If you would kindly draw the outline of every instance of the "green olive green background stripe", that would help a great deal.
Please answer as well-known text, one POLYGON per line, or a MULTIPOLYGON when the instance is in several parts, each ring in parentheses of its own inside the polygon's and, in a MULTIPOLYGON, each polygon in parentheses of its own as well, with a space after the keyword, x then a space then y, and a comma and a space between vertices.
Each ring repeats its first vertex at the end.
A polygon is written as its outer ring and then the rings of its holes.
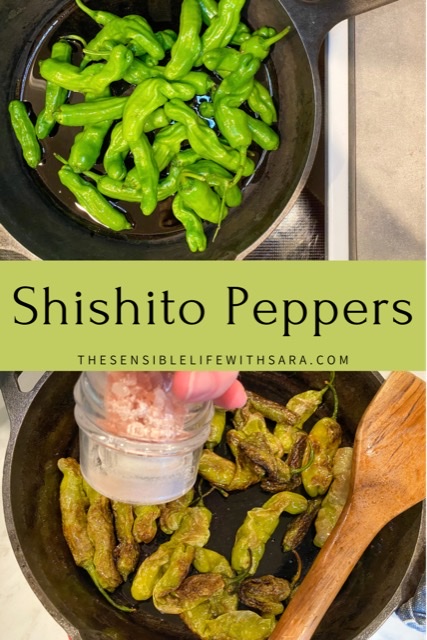
POLYGON ((420 261, 388 262, 286 262, 265 261, 243 262, 40 262, 0 262, 0 370, 168 369, 315 370, 390 370, 394 369, 425 370, 425 263, 420 261), (48 316, 45 311, 45 299, 52 300, 48 316), (120 317, 117 304, 120 295, 123 302, 120 317))

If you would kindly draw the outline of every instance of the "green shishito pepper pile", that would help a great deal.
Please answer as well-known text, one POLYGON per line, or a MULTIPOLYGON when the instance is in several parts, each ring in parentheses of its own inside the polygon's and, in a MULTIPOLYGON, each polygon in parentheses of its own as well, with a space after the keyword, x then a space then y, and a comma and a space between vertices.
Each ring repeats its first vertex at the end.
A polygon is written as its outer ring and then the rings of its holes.
POLYGON ((314 528, 313 544, 321 548, 335 526, 349 493, 352 458, 352 447, 341 446, 342 434, 337 419, 338 402, 333 375, 322 389, 309 389, 291 397, 285 406, 250 392, 245 406, 229 414, 217 407, 199 465, 199 482, 181 498, 159 505, 132 505, 108 500, 90 487, 82 477, 78 461, 72 458, 62 458, 57 462, 61 472, 60 499, 63 532, 75 563, 88 572, 97 587, 112 605, 126 612, 137 611, 142 601, 151 601, 160 614, 177 614, 200 640, 265 640, 270 637, 279 617, 297 587, 303 572, 297 549, 314 528), (267 549, 285 513, 288 519, 281 542, 281 548, 291 561, 297 559, 298 569, 290 581, 279 575, 264 574, 262 560, 267 549), (236 529, 223 517, 233 508, 226 504, 230 494, 247 490, 257 483, 261 489, 246 498, 251 506, 236 529), (209 543, 212 525, 220 528, 221 539, 228 537, 232 546, 229 558, 214 550, 215 542, 209 543), (316 419, 316 414, 328 389, 333 392, 335 402, 332 416, 316 419), (209 495, 215 489, 222 494, 225 506, 223 515, 211 513, 209 495), (121 596, 111 594, 126 580, 130 583, 131 603, 123 604, 118 601, 121 596), (206 481, 210 486, 204 493, 206 481))
POLYGON ((173 197, 172 212, 185 228, 187 244, 192 252, 205 250, 207 242, 202 221, 219 225, 230 209, 241 204, 240 180, 254 173, 254 145, 271 152, 279 147, 279 136, 271 126, 277 121, 276 109, 269 92, 255 77, 273 44, 285 36, 289 27, 278 33, 274 28, 264 27, 253 31, 240 19, 245 0, 182 0, 178 33, 169 29, 155 32, 145 18, 139 15, 116 16, 110 12, 90 9, 80 0, 75 3, 99 25, 100 31, 88 43, 79 35, 72 34, 52 44, 51 57, 39 62, 39 71, 46 84, 45 104, 34 125, 24 102, 15 99, 8 105, 12 125, 28 165, 35 169, 43 157, 40 141, 54 133, 56 125, 83 127, 75 137, 67 159, 56 156, 63 164, 59 171, 60 182, 72 192, 77 202, 98 222, 115 231, 127 231, 133 224, 115 202, 138 202, 144 216, 152 214, 161 200, 173 197), (83 59, 78 66, 72 63, 72 40, 83 44, 83 59), (71 104, 68 97, 73 93, 82 94, 84 101, 71 104), (104 173, 97 171, 102 160, 104 173))

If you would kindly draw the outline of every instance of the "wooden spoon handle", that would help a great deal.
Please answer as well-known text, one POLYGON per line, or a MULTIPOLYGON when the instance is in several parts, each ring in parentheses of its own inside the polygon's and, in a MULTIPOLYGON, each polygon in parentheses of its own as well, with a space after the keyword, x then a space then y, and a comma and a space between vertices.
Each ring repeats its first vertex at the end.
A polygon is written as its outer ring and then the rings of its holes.
POLYGON ((360 526, 362 515, 356 506, 352 509, 348 504, 344 509, 336 526, 319 553, 305 578, 283 613, 269 640, 310 640, 321 620, 364 551, 377 533, 377 526, 373 523, 367 523, 367 526, 360 526))

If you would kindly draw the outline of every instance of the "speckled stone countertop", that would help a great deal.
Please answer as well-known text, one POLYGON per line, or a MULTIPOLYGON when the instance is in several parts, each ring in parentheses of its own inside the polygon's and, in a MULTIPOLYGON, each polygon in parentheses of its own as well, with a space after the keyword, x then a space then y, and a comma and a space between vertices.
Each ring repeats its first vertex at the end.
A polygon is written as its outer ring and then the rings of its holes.
POLYGON ((425 0, 398 0, 398 1, 354 18, 354 98, 352 102, 354 178, 353 190, 356 224, 353 252, 358 259, 425 259, 425 141, 425 88, 426 84, 425 57, 425 0))

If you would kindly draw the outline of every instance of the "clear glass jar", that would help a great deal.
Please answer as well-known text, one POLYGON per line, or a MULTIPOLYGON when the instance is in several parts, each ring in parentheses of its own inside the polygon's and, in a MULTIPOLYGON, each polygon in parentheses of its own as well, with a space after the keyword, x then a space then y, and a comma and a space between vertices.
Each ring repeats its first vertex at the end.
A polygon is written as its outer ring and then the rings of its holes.
POLYGON ((170 391, 172 374, 131 372, 84 372, 80 377, 74 389, 75 405, 75 416, 79 429, 81 471, 87 482, 100 493, 114 500, 135 504, 157 504, 167 502, 184 495, 195 483, 202 448, 209 435, 214 406, 211 402, 192 404, 185 404, 177 400, 170 391))

